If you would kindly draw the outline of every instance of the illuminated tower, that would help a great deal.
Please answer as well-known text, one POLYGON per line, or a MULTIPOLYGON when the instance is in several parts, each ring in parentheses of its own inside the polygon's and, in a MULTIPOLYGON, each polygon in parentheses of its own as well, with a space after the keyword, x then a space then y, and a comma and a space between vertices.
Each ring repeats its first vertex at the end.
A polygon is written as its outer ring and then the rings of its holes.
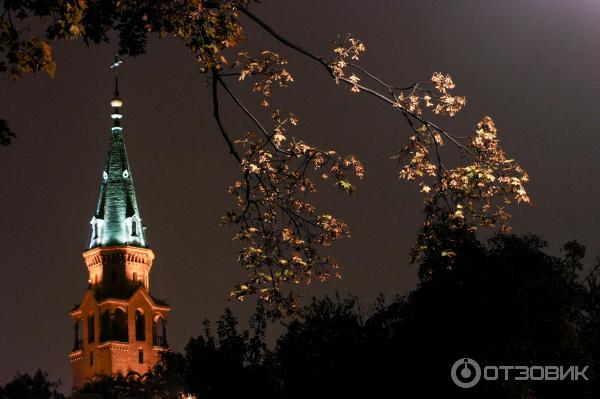
POLYGON ((91 220, 91 237, 88 247, 83 256, 89 275, 88 288, 81 303, 69 312, 74 324, 74 348, 69 356, 72 366, 74 387, 80 387, 96 375, 135 372, 142 374, 150 370, 158 359, 160 352, 167 349, 166 318, 171 306, 152 297, 149 292, 150 281, 149 276, 154 258, 154 252, 148 247, 135 193, 132 174, 125 147, 120 109, 123 103, 119 96, 117 79, 115 79, 115 96, 111 102, 113 123, 106 163, 102 175, 99 197, 95 212, 91 220))

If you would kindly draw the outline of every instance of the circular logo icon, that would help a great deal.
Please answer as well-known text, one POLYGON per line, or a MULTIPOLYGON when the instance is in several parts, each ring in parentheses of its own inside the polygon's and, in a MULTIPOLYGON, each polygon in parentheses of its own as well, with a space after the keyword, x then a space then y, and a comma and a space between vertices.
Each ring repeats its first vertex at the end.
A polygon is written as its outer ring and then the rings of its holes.
POLYGON ((472 359, 468 358, 461 358, 454 363, 451 370, 451 377, 453 382, 458 386, 462 388, 470 388, 476 385, 479 381, 481 377, 481 369, 478 363, 472 359))

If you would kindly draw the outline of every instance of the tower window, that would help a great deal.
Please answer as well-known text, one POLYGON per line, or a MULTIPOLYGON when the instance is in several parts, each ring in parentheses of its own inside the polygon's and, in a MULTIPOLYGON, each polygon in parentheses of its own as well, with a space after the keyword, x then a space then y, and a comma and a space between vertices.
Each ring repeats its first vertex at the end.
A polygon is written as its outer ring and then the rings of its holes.
POLYGON ((111 278, 113 283, 115 283, 117 278, 117 275, 116 270, 113 269, 111 272, 111 278))
POLYGON ((92 314, 88 316, 87 330, 88 334, 88 343, 92 343, 94 342, 95 332, 94 319, 94 315, 92 314))
POLYGON ((167 340, 166 322, 161 316, 157 316, 153 323, 153 346, 168 347, 167 340))
POLYGON ((81 337, 82 332, 81 319, 77 319, 74 325, 74 344, 73 351, 81 350, 82 348, 82 335, 81 337))
POLYGON ((144 358, 143 349, 139 349, 138 352, 138 361, 141 365, 144 361, 144 358))
POLYGON ((134 282, 137 282, 138 280, 137 274, 135 271, 133 274, 133 278, 134 282))
POLYGON ((145 317, 143 313, 139 310, 136 310, 135 315, 135 322, 136 340, 139 341, 145 341, 145 317))
POLYGON ((132 236, 136 236, 138 235, 137 230, 137 223, 135 219, 132 222, 132 236))
POLYGON ((112 320, 111 327, 111 339, 122 342, 129 342, 128 336, 127 315, 121 308, 117 308, 114 313, 112 320))
POLYGON ((110 314, 108 310, 105 310, 102 314, 100 320, 100 342, 105 342, 109 340, 111 336, 110 331, 110 314))
POLYGON ((93 356, 93 352, 90 352, 89 362, 90 366, 93 366, 94 359, 93 356))

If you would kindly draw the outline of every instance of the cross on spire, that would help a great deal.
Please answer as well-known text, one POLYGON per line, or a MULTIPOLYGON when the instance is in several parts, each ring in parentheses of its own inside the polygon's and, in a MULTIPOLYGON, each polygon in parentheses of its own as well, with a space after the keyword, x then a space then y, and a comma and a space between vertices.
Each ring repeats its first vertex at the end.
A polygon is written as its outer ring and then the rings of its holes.
POLYGON ((118 54, 115 56, 113 64, 110 65, 110 68, 115 70, 115 90, 114 95, 115 93, 115 98, 118 98, 119 94, 118 85, 118 75, 116 70, 123 62, 120 58, 118 54))

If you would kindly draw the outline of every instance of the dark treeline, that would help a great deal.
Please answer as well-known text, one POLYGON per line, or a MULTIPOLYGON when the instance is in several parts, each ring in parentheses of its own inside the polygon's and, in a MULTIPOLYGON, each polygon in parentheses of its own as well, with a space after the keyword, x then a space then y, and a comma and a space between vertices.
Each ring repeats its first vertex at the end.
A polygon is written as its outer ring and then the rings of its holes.
MULTIPOLYGON (((259 305, 248 330, 239 328, 237 317, 227 310, 213 327, 206 321, 201 335, 190 340, 183 353, 169 352, 151 374, 145 376, 105 377, 88 384, 81 392, 99 394, 106 398, 130 397, 143 398, 180 398, 183 392, 199 398, 237 398, 376 397, 384 394, 399 398, 426 397, 547 398, 597 398, 600 392, 600 293, 597 267, 584 269, 585 248, 575 242, 566 243, 560 257, 547 255, 545 242, 536 236, 497 235, 484 244, 467 231, 446 231, 443 242, 425 243, 433 248, 419 260, 420 284, 408 295, 387 300, 381 297, 370 307, 350 297, 314 299, 304 310, 303 316, 284 322, 285 329, 272 350, 267 349, 264 333, 270 320, 259 305), (482 365, 512 365, 589 366, 586 375, 590 381, 481 381, 471 389, 456 387, 449 376, 453 363, 464 357, 472 358, 482 365)), ((35 398, 39 396, 15 396, 9 383, 0 394, 1 398, 35 398)))

